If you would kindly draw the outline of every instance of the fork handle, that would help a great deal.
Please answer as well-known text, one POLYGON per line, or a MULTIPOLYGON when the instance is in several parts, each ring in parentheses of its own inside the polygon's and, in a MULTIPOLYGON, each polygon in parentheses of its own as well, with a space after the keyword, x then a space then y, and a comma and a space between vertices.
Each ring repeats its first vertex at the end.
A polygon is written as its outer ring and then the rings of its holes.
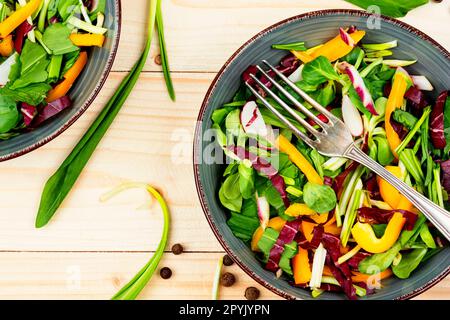
POLYGON ((423 213, 446 238, 446 239, 450 241, 450 213, 421 194, 396 177, 367 155, 353 143, 352 143, 343 156, 361 164, 370 169, 393 186, 415 206, 419 211, 423 213))

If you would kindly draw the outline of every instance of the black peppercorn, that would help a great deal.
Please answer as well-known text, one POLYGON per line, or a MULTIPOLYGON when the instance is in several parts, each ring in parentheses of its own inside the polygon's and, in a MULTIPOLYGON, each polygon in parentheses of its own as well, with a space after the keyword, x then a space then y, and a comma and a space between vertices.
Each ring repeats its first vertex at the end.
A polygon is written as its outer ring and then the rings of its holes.
POLYGON ((236 281, 235 277, 232 273, 226 272, 221 276, 220 283, 225 287, 229 287, 233 285, 236 281))
POLYGON ((163 64, 162 63, 161 55, 159 54, 156 56, 155 56, 154 60, 155 64, 159 65, 163 64))
POLYGON ((226 266, 230 266, 234 264, 234 262, 231 258, 230 256, 226 255, 224 255, 223 260, 223 264, 226 266))
POLYGON ((164 267, 160 269, 160 274, 161 278, 165 279, 169 279, 172 275, 172 273, 171 269, 167 267, 164 267))
POLYGON ((174 244, 171 249, 173 254, 177 255, 181 255, 179 254, 183 253, 183 246, 180 244, 174 244))
POLYGON ((248 300, 256 300, 258 299, 260 295, 260 292, 257 288, 253 287, 248 287, 245 291, 245 298, 248 300))

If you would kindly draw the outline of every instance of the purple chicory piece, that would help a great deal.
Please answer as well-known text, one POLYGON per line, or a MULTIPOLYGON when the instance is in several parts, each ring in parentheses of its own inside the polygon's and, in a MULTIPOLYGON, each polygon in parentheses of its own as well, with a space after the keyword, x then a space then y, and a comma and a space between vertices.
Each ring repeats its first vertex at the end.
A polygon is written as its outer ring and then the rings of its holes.
POLYGON ((254 154, 248 151, 244 148, 237 146, 229 146, 228 149, 238 156, 241 159, 248 159, 251 163, 253 168, 260 173, 261 173, 268 177, 274 187, 279 193, 281 197, 286 208, 289 207, 290 202, 289 201, 286 190, 286 186, 283 178, 279 175, 277 170, 265 159, 254 154))
POLYGON ((284 246, 292 242, 296 236, 300 227, 301 220, 298 219, 293 221, 288 221, 281 230, 278 238, 275 244, 272 248, 270 252, 268 261, 266 265, 266 269, 273 272, 277 271, 279 267, 278 264, 281 258, 281 256, 284 250, 284 246))
POLYGON ((16 52, 20 54, 22 50, 25 36, 33 29, 33 26, 28 23, 26 19, 17 29, 15 35, 14 45, 16 52))
POLYGON ((374 207, 370 208, 368 207, 364 207, 357 210, 358 215, 358 219, 360 222, 372 224, 385 224, 389 222, 393 215, 397 212, 401 213, 406 220, 405 225, 405 230, 411 230, 413 229, 418 217, 415 213, 405 210, 398 209, 392 210, 386 210, 374 207))
POLYGON ((363 260, 371 255, 370 253, 360 251, 347 261, 347 263, 351 269, 359 270, 358 269, 359 263, 363 260))
POLYGON ((28 127, 31 123, 37 114, 37 108, 34 106, 30 105, 26 103, 22 103, 21 106, 21 114, 22 114, 25 126, 28 127))
POLYGON ((340 249, 340 239, 333 235, 328 233, 323 233, 322 239, 322 243, 327 252, 326 264, 330 269, 333 275, 340 284, 342 289, 349 299, 353 300, 356 299, 356 290, 353 286, 352 279, 351 280, 352 274, 350 268, 347 262, 340 264, 338 262, 339 257, 341 256, 340 249))
POLYGON ((71 101, 69 97, 65 96, 49 103, 39 111, 39 112, 32 124, 35 127, 39 125, 49 119, 55 116, 71 105, 71 101))
POLYGON ((427 100, 425 98, 423 91, 419 90, 416 86, 412 86, 406 91, 405 96, 405 98, 409 101, 410 101, 413 108, 417 110, 421 110, 425 108, 428 104, 427 100))
POLYGON ((403 125, 393 119, 393 114, 392 112, 390 119, 390 123, 392 127, 397 134, 400 139, 401 140, 402 140, 407 136, 408 132, 408 131, 403 125))
POLYGON ((444 149, 446 145, 446 140, 444 134, 444 107, 446 100, 448 96, 448 91, 444 91, 437 97, 436 103, 431 112, 430 117, 430 134, 433 146, 437 149, 444 149))
POLYGON ((442 185, 445 190, 450 194, 450 159, 448 160, 440 163, 443 176, 442 185))
POLYGON ((302 232, 299 232, 294 239, 301 248, 309 250, 315 249, 319 246, 322 239, 322 236, 324 232, 324 227, 321 225, 317 225, 313 230, 313 236, 310 243, 309 241, 308 241, 302 232))

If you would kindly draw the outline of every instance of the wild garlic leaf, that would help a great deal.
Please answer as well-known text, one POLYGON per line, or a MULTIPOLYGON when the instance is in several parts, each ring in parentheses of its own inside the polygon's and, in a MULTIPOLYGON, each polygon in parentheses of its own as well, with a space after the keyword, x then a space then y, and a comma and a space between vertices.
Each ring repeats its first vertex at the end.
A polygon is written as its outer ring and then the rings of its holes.
POLYGON ((22 88, 14 89, 14 90, 7 86, 0 88, 0 96, 6 96, 11 98, 17 102, 24 102, 33 106, 36 106, 43 102, 48 92, 52 87, 46 83, 35 83, 22 88))
POLYGON ((370 6, 375 5, 380 8, 381 14, 396 18, 405 16, 409 11, 415 8, 425 4, 429 2, 428 0, 405 0, 401 1, 395 0, 380 0, 375 2, 372 0, 344 0, 350 3, 354 4, 366 10, 370 6))
POLYGON ((0 135, 8 132, 15 127, 19 119, 19 114, 18 110, 16 106, 16 102, 11 97, 5 96, 0 94, 0 135))
POLYGON ((27 39, 23 48, 20 56, 21 68, 21 75, 24 75, 26 73, 38 63, 42 60, 46 59, 47 55, 46 51, 42 46, 37 43, 32 42, 27 39))
POLYGON ((69 37, 72 31, 68 27, 61 23, 57 23, 49 26, 45 31, 43 37, 43 41, 46 46, 51 50, 54 55, 60 55, 69 53, 80 50, 79 48, 73 44, 69 37))
POLYGON ((415 270, 418 266, 427 252, 428 248, 418 248, 420 249, 415 249, 408 253, 402 254, 402 258, 399 264, 392 266, 392 271, 398 278, 403 279, 409 278, 411 272, 415 270))

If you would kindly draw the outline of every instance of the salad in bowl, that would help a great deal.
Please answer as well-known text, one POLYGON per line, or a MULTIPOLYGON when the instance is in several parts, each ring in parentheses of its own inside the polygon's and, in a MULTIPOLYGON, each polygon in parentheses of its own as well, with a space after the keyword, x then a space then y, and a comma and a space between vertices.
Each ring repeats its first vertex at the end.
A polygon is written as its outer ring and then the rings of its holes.
POLYGON ((94 47, 102 47, 105 41, 105 35, 108 29, 103 26, 105 19, 106 0, 93 1, 67 0, 62 1, 54 0, 0 0, 0 140, 6 140, 36 128, 46 121, 72 105, 69 92, 79 77, 88 62, 88 49, 94 47))
MULTIPOLYGON (((265 85, 272 88, 289 106, 293 104, 252 64, 241 76, 241 84, 232 100, 212 112, 211 119, 216 140, 227 160, 216 196, 227 213, 227 224, 233 235, 247 245, 264 268, 293 286, 309 290, 314 298, 326 292, 343 292, 350 300, 374 294, 390 278, 407 279, 432 257, 448 246, 447 241, 406 198, 388 183, 357 163, 344 158, 324 156, 301 141, 250 92, 245 83, 258 87, 250 75, 254 75, 265 85)), ((287 51, 276 68, 298 86, 345 123, 360 148, 393 174, 443 208, 449 209, 450 179, 450 98, 447 91, 436 93, 433 84, 425 75, 412 73, 409 69, 417 60, 396 59, 393 52, 399 42, 395 39, 381 43, 367 43, 363 41, 367 31, 351 26, 337 29, 335 37, 319 45, 311 46, 300 39, 293 43, 273 44, 272 49, 287 51)), ((308 132, 260 88, 259 92, 302 132, 308 132)), ((308 103, 288 86, 280 81, 285 90, 308 107, 308 103)), ((324 123, 328 118, 310 108, 324 123)), ((313 127, 320 128, 313 121, 308 120, 313 127)))

